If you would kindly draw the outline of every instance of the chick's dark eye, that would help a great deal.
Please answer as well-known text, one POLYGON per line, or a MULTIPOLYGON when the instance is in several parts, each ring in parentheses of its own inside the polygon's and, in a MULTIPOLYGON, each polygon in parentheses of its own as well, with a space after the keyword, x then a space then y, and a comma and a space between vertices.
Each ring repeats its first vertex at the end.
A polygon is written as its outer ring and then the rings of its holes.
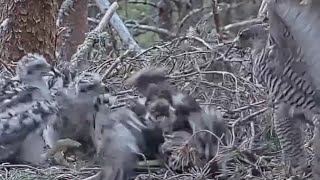
POLYGON ((80 89, 80 92, 87 92, 87 89, 82 89, 84 88, 80 89))
POLYGON ((32 72, 33 71, 29 70, 28 69, 27 74, 32 74, 32 72))
POLYGON ((89 85, 89 87, 88 85, 86 89, 89 90, 93 90, 95 87, 95 85, 89 85))
POLYGON ((243 40, 248 40, 249 38, 250 37, 246 34, 243 33, 239 35, 239 38, 243 40))
POLYGON ((36 66, 35 64, 35 69, 41 69, 43 66, 44 65, 38 64, 36 66))
POLYGON ((104 92, 109 93, 110 93, 110 89, 106 86, 104 86, 104 92))
POLYGON ((80 92, 87 92, 95 89, 96 86, 94 85, 90 85, 86 86, 82 86, 80 89, 80 92))
POLYGON ((110 103, 108 98, 104 98, 103 101, 104 104, 109 104, 110 103))

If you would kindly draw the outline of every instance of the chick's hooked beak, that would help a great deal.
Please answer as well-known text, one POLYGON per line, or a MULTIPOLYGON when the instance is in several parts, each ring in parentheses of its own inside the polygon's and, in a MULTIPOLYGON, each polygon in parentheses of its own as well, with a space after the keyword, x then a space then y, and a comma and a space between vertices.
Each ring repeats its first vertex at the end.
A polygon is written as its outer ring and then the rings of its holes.
POLYGON ((50 72, 42 72, 41 75, 43 76, 47 76, 50 77, 55 75, 53 73, 49 71, 50 72))
POLYGON ((110 93, 110 89, 108 87, 105 83, 101 83, 101 87, 103 88, 104 93, 110 93))
POLYGON ((55 76, 55 71, 57 71, 53 69, 55 68, 50 65, 51 64, 46 63, 44 66, 44 68, 42 72, 41 73, 42 76, 50 76, 48 77, 52 76, 55 76))
POLYGON ((61 77, 64 75, 58 71, 55 67, 51 67, 50 71, 52 72, 55 77, 61 77))

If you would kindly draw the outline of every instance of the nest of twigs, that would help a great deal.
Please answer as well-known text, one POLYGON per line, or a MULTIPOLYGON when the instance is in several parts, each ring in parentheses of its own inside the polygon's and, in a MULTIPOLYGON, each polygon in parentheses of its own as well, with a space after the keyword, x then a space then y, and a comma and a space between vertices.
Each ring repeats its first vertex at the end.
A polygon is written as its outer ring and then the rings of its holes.
MULTIPOLYGON (((104 80, 109 86, 112 94, 117 95, 118 106, 124 106, 128 100, 139 95, 136 91, 125 85, 124 80, 136 71, 147 65, 165 67, 172 83, 180 90, 197 98, 198 102, 204 106, 211 105, 222 111, 232 133, 232 141, 226 146, 220 143, 218 152, 212 161, 225 162, 225 167, 221 171, 229 176, 229 179, 284 179, 284 168, 281 164, 281 152, 279 143, 273 129, 272 113, 268 111, 263 88, 255 82, 252 76, 250 53, 235 48, 232 43, 222 43, 217 41, 209 43, 197 36, 176 37, 170 41, 157 44, 136 55, 127 51, 118 57, 106 56, 105 47, 97 44, 91 53, 90 66, 87 70, 100 73, 104 80)), ((82 179, 96 173, 98 169, 93 168, 68 169, 60 167, 51 167, 42 169, 25 165, 1 165, 0 170, 0 178, 5 179, 82 179)), ((140 175, 135 179, 205 179, 209 177, 208 166, 200 167, 192 167, 179 174, 165 167, 149 166, 143 170, 144 175, 140 175)), ((196 158, 188 151, 185 145, 178 149, 177 157, 186 154, 188 160, 196 158)))

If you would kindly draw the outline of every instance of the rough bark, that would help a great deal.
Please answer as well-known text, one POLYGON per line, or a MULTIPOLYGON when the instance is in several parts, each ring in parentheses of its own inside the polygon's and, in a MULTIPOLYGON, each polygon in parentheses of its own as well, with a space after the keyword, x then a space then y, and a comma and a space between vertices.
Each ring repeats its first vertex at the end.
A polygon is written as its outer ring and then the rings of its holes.
POLYGON ((52 62, 54 58, 56 29, 56 19, 57 5, 56 0, 47 0, 43 1, 35 0, 0 0, 0 23, 7 19, 8 19, 8 25, 0 33, 0 58, 9 63, 18 61, 21 57, 27 53, 36 53, 43 54, 47 58, 49 62, 52 62))
POLYGON ((69 15, 65 15, 64 20, 61 26, 62 27, 66 27, 67 29, 62 32, 59 36, 58 40, 58 44, 59 50, 58 48, 59 58, 57 59, 64 61, 68 61, 70 60, 72 55, 76 52, 78 45, 79 45, 84 42, 85 37, 85 33, 88 32, 89 27, 87 19, 88 15, 88 10, 87 6, 88 4, 88 0, 75 0, 73 4, 74 4, 73 9, 71 10, 69 15))

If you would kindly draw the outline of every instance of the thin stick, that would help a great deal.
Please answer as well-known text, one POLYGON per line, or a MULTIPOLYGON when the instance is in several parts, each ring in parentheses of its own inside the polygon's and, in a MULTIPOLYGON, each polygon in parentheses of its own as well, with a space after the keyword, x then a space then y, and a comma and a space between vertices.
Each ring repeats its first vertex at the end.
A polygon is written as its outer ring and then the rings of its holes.
POLYGON ((91 48, 93 45, 95 37, 102 32, 107 25, 111 18, 114 13, 119 6, 117 2, 114 2, 106 12, 105 14, 98 25, 95 29, 89 32, 83 43, 84 44, 79 45, 78 48, 77 52, 71 57, 71 60, 72 66, 78 67, 78 63, 77 62, 85 59, 86 55, 88 54, 91 49, 91 48))
POLYGON ((121 61, 130 51, 128 49, 124 54, 116 59, 111 66, 107 69, 105 73, 103 74, 102 79, 104 79, 108 77, 112 71, 121 61))
POLYGON ((117 2, 113 2, 115 3, 112 3, 110 7, 105 14, 101 20, 101 21, 98 25, 93 31, 98 32, 104 31, 102 30, 106 27, 110 20, 112 16, 115 12, 119 6, 117 2))
MULTIPOLYGON (((119 36, 124 44, 128 45, 129 49, 133 51, 134 53, 139 54, 142 52, 142 48, 139 46, 130 33, 128 29, 124 23, 119 16, 118 16, 116 12, 112 17, 110 21, 110 23, 112 26, 117 32, 119 36)), ((110 7, 110 2, 107 0, 95 0, 97 5, 103 14, 107 9, 109 10, 111 6, 110 7)))

